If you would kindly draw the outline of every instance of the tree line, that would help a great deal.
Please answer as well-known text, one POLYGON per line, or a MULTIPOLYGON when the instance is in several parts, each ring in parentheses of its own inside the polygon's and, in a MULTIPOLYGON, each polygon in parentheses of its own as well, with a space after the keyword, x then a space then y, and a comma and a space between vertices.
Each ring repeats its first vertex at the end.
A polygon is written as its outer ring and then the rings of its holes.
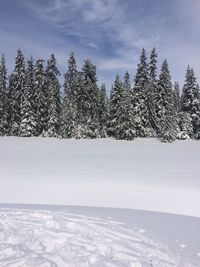
POLYGON ((131 140, 137 137, 157 137, 163 142, 172 142, 177 139, 200 139, 200 96, 199 87, 192 67, 188 66, 186 72, 184 85, 181 93, 178 82, 172 85, 167 59, 163 62, 159 75, 157 69, 157 57, 156 49, 152 48, 149 60, 146 55, 145 49, 142 50, 137 67, 133 89, 130 80, 130 74, 126 72, 123 79, 117 74, 111 89, 110 97, 107 96, 105 84, 98 88, 97 83, 96 67, 89 59, 85 60, 81 70, 77 69, 75 57, 72 51, 69 58, 67 70, 64 76, 63 92, 61 96, 61 86, 59 80, 60 73, 56 65, 55 55, 51 55, 46 64, 42 58, 35 61, 31 58, 26 62, 21 49, 17 51, 14 70, 8 78, 4 55, 2 55, 0 66, 0 135, 29 137, 34 136, 42 136, 66 138, 103 138, 110 136, 120 140, 131 140))

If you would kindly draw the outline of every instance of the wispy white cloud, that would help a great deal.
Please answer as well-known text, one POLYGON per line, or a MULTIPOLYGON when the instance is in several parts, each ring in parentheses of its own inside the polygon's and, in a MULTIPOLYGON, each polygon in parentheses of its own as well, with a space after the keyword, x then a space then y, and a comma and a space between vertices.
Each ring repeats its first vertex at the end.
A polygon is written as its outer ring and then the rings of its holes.
MULTIPOLYGON (((18 7, 19 3, 25 7, 25 11, 29 10, 31 25, 22 24, 23 19, 19 19, 17 27, 14 26, 16 18, 11 18, 9 9, 8 20, 5 13, 4 20, 0 18, 1 26, 0 32, 1 38, 1 42, 0 46, 3 52, 7 52, 8 58, 15 57, 15 48, 21 46, 25 51, 26 55, 32 54, 41 57, 47 58, 51 52, 54 52, 57 58, 60 69, 63 72, 67 64, 67 57, 72 49, 77 57, 79 69, 84 58, 90 58, 97 66, 97 70, 99 79, 99 83, 106 81, 109 87, 114 78, 114 75, 118 72, 123 75, 127 69, 133 77, 138 61, 140 51, 143 46, 149 53, 152 47, 156 46, 159 54, 159 65, 164 58, 168 58, 173 80, 183 81, 187 63, 192 65, 196 68, 196 73, 200 73, 200 62, 197 55, 200 54, 200 18, 199 14, 200 4, 200 0, 173 0, 163 1, 157 0, 153 1, 145 0, 71 0, 36 0, 32 1, 22 0, 6 0, 11 2, 18 7), (8 22, 10 29, 6 31, 8 22)), ((29 21, 26 17, 26 22, 29 21)))
POLYGON ((42 18, 50 23, 60 31, 66 34, 79 38, 79 41, 82 45, 93 49, 101 49, 105 51, 110 50, 110 55, 107 57, 103 52, 99 58, 98 54, 93 55, 100 64, 100 69, 102 65, 107 70, 117 70, 125 66, 130 68, 133 60, 130 60, 130 54, 134 55, 134 51, 145 47, 148 49, 152 48, 158 39, 158 36, 145 36, 144 33, 139 31, 138 24, 134 25, 132 21, 127 17, 128 11, 128 7, 126 2, 124 3, 118 0, 70 0, 56 0, 51 2, 51 5, 41 11, 38 5, 33 6, 31 2, 32 8, 37 9, 37 12, 42 18), (129 53, 129 59, 127 56, 129 53))

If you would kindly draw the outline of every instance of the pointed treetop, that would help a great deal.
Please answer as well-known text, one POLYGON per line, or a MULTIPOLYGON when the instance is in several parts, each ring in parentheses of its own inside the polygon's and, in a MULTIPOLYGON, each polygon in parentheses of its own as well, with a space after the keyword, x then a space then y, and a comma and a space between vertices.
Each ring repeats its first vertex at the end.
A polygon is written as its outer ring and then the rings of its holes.
POLYGON ((136 74, 135 79, 135 84, 134 89, 139 91, 143 89, 145 84, 148 80, 148 72, 147 59, 145 50, 143 47, 140 57, 140 61, 138 65, 136 74))
POLYGON ((15 60, 15 70, 14 72, 22 71, 23 73, 25 70, 25 62, 23 54, 21 50, 19 49, 18 48, 17 53, 15 60))
POLYGON ((0 65, 0 90, 6 91, 7 78, 6 74, 7 76, 7 71, 5 63, 5 58, 3 53, 1 58, 0 65))
POLYGON ((76 69, 76 61, 73 51, 70 53, 70 56, 68 62, 68 70, 75 69, 76 69))
POLYGON ((129 90, 131 90, 130 77, 129 73, 127 70, 124 77, 124 84, 123 82, 124 89, 129 90))
POLYGON ((56 64, 57 62, 55 57, 54 54, 51 54, 50 58, 47 60, 47 73, 48 75, 52 75, 56 76, 61 74, 60 73, 56 66, 56 64))
POLYGON ((149 77, 151 81, 155 83, 157 80, 157 56, 158 58, 156 51, 155 47, 154 47, 151 52, 149 66, 149 77))
POLYGON ((92 83, 96 83, 97 79, 96 74, 96 66, 88 59, 87 58, 84 62, 82 69, 85 79, 87 80, 89 79, 92 83))
POLYGON ((160 83, 164 82, 166 86, 167 85, 171 87, 170 88, 172 87, 171 80, 171 76, 170 74, 167 60, 165 59, 162 64, 161 69, 161 71, 159 77, 159 83, 160 83))

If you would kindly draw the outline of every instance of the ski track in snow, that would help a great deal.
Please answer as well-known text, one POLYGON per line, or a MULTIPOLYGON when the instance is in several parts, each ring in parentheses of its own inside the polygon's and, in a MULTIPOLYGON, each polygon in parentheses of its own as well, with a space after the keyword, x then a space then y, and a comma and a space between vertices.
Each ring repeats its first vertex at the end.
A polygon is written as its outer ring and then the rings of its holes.
POLYGON ((103 218, 85 216, 62 211, 34 210, 6 208, 0 208, 0 266, 5 267, 87 267, 91 266, 106 267, 169 267, 173 266, 180 267, 195 267, 189 263, 182 262, 180 258, 167 248, 167 246, 151 239, 146 236, 145 229, 133 229, 127 228, 125 224, 121 222, 115 221, 110 218, 103 219, 103 218))

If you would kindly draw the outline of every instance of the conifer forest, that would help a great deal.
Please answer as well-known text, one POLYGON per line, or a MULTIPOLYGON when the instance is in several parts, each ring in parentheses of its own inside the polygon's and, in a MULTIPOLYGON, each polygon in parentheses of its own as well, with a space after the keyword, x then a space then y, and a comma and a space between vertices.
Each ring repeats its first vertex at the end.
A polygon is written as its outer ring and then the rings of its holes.
POLYGON ((200 93, 193 67, 187 66, 183 88, 179 88, 178 82, 172 84, 167 59, 163 62, 160 70, 157 69, 157 54, 154 47, 150 54, 150 58, 147 58, 145 49, 142 50, 136 72, 131 78, 127 71, 122 78, 117 73, 111 89, 102 84, 99 88, 97 84, 96 66, 89 60, 85 60, 81 70, 77 70, 75 55, 71 52, 64 76, 64 84, 60 85, 60 73, 58 69, 55 56, 52 54, 46 63, 42 58, 35 61, 31 58, 26 61, 22 51, 18 49, 15 61, 14 71, 8 76, 4 55, 2 55, 0 66, 0 136, 19 136, 26 137, 37 136, 82 139, 113 137, 119 140, 132 140, 136 137, 154 137, 163 142, 172 142, 178 139, 200 139, 200 93), (133 87, 130 83, 134 79, 133 87), (110 91, 110 97, 106 93, 110 91))

